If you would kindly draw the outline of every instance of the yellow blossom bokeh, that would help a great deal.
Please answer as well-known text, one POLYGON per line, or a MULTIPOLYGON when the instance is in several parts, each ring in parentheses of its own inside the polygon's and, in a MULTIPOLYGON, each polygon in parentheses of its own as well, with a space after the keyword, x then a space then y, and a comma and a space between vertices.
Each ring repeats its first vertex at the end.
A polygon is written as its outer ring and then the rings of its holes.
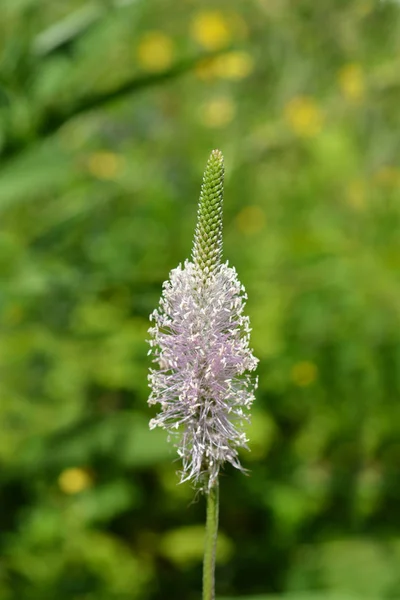
POLYGON ((151 72, 161 72, 166 70, 172 65, 174 58, 174 44, 172 39, 161 31, 148 31, 140 40, 137 49, 137 57, 139 65, 145 70, 151 72))
POLYGON ((284 113, 285 119, 292 131, 301 137, 314 137, 320 132, 323 124, 323 115, 321 110, 316 102, 312 97, 306 96, 298 96, 291 99, 286 105, 284 109, 284 113))
POLYGON ((58 484, 60 488, 65 494, 72 495, 80 492, 92 486, 93 482, 91 477, 87 471, 81 468, 76 467, 74 468, 69 468, 65 470, 59 475, 58 480, 58 484))
POLYGON ((294 364, 291 370, 291 379, 294 384, 299 387, 306 387, 312 384, 316 381, 318 375, 318 371, 317 367, 314 362, 308 361, 301 361, 295 364, 294 364))
POLYGON ((350 63, 340 69, 338 76, 339 87, 344 97, 351 102, 358 103, 364 98, 365 92, 365 79, 363 70, 360 64, 350 63))
POLYGON ((366 207, 367 189, 366 182, 361 178, 357 178, 349 182, 347 186, 346 193, 345 197, 348 205, 352 208, 358 211, 363 211, 366 207))
POLYGON ((200 121, 206 126, 210 128, 221 128, 229 124, 234 118, 236 114, 236 105, 230 96, 220 96, 206 102, 201 106, 200 113, 200 121))
POLYGON ((233 35, 232 27, 227 17, 223 12, 215 10, 207 10, 197 13, 194 17, 191 24, 191 34, 194 40, 204 48, 210 51, 221 49, 230 43, 233 35))
POLYGON ((206 59, 200 61, 196 68, 196 73, 199 78, 205 80, 210 80, 216 78, 231 80, 240 80, 245 78, 251 74, 254 69, 254 60, 252 56, 249 52, 241 51, 231 51, 223 54, 214 58, 206 59))
POLYGON ((99 151, 101 152, 96 152, 90 155, 87 162, 88 171, 93 175, 99 179, 106 180, 114 180, 121 172, 125 163, 124 157, 108 151, 99 151))
POLYGON ((377 185, 387 188, 395 188, 400 187, 400 168, 393 166, 387 165, 381 167, 374 175, 374 180, 377 185))
POLYGON ((355 8, 356 12, 362 17, 364 17, 368 15, 373 11, 375 3, 371 0, 360 0, 356 3, 355 8))

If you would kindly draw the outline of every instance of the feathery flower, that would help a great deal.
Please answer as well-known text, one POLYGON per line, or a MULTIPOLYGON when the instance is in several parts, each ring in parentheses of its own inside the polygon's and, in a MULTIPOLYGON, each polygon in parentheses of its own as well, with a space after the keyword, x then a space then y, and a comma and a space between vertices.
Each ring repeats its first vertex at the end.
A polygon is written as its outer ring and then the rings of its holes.
POLYGON ((155 323, 150 329, 150 352, 158 367, 150 370, 149 379, 151 390, 149 404, 161 404, 161 411, 150 423, 151 428, 159 426, 176 438, 176 445, 183 464, 181 481, 191 480, 204 490, 209 491, 216 483, 220 467, 227 461, 237 468, 243 470, 238 459, 238 448, 248 446, 243 428, 244 422, 249 420, 248 410, 253 402, 257 381, 248 374, 256 368, 257 361, 249 346, 250 327, 248 318, 243 313, 247 297, 234 269, 222 261, 222 216, 224 167, 222 154, 216 149, 211 154, 205 171, 201 190, 192 256, 192 261, 188 261, 171 271, 169 281, 165 282, 159 306, 149 318, 155 323))

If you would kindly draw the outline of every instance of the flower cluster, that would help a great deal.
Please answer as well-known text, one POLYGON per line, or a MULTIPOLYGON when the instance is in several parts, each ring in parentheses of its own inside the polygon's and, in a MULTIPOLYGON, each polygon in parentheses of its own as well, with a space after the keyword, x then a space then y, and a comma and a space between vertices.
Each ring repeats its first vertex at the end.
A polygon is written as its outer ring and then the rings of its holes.
POLYGON ((248 411, 254 399, 255 380, 248 373, 255 369, 258 361, 252 354, 249 344, 250 329, 248 317, 243 314, 246 296, 243 286, 239 282, 235 269, 221 263, 222 240, 222 188, 212 186, 206 170, 200 203, 192 262, 188 261, 171 272, 169 281, 165 282, 159 307, 150 315, 154 324, 150 329, 150 352, 157 367, 150 370, 149 380, 151 389, 149 404, 161 404, 161 412, 150 422, 150 427, 160 426, 175 437, 179 455, 183 462, 182 481, 191 480, 203 489, 209 490, 216 482, 221 465, 227 461, 239 469, 238 447, 246 447, 247 440, 243 430, 244 422, 249 418, 248 411))

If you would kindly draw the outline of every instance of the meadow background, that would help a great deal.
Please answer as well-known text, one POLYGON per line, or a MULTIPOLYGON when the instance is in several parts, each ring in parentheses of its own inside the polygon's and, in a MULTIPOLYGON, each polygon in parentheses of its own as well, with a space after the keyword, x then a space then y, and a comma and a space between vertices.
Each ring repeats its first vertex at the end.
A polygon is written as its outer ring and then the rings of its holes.
POLYGON ((0 600, 195 600, 200 598, 204 503, 188 485, 177 485, 175 454, 162 431, 149 432, 147 325, 169 271, 189 255, 202 173, 211 148, 221 148, 226 158, 225 253, 247 289, 260 386, 249 431, 251 452, 242 455, 248 478, 228 467, 221 479, 220 545, 217 572, 217 598, 317 600, 395 599, 400 597, 400 241, 400 7, 397 2, 365 0, 204 0, 66 0, 1 0, 0 11, 0 600))

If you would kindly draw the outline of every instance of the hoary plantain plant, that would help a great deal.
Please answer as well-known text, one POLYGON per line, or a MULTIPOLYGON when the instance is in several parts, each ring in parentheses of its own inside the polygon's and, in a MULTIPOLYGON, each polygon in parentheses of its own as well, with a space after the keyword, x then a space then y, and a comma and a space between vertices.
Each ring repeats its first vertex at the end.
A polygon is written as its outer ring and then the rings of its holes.
POLYGON ((191 261, 186 261, 171 272, 169 281, 165 281, 159 307, 149 317, 155 324, 149 329, 151 352, 156 368, 150 369, 149 380, 151 391, 148 404, 161 404, 161 411, 150 423, 151 428, 158 426, 167 430, 169 437, 175 439, 178 453, 182 460, 181 481, 189 480, 207 496, 206 539, 203 572, 203 600, 211 600, 215 597, 214 588, 215 555, 218 525, 218 473, 223 464, 228 461, 236 468, 243 470, 238 458, 238 448, 247 446, 247 439, 242 427, 248 419, 257 382, 249 373, 255 369, 258 362, 249 346, 250 329, 249 320, 243 313, 247 297, 234 269, 222 261, 222 229, 224 168, 223 155, 215 149, 210 155, 203 178, 191 261))

